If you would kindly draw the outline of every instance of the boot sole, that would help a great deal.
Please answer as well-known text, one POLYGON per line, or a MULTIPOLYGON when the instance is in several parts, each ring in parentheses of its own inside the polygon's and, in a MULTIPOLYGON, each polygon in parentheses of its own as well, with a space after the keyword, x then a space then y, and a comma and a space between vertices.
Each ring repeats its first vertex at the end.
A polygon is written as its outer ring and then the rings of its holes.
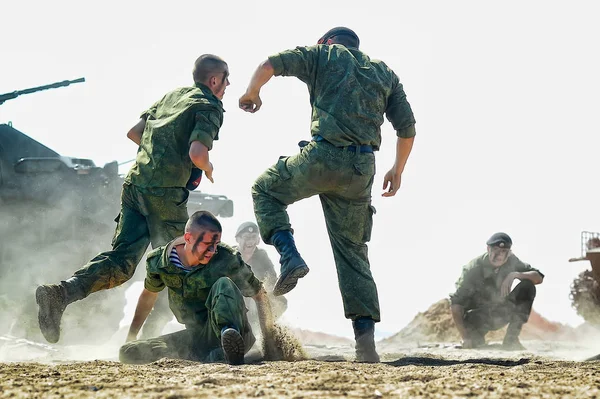
POLYGON ((38 313, 38 321, 40 329, 45 339, 50 343, 57 343, 60 337, 60 318, 63 312, 59 310, 61 314, 59 318, 59 326, 53 326, 53 312, 55 312, 59 309, 54 309, 51 305, 53 296, 47 287, 41 286, 36 289, 36 302, 39 308, 38 313))
POLYGON ((224 331, 221 337, 221 343, 225 358, 228 363, 234 365, 239 365, 244 363, 244 354, 245 350, 244 343, 243 339, 239 332, 231 328, 224 331))
POLYGON ((309 270, 308 266, 304 265, 293 270, 285 276, 281 275, 280 276, 275 285, 273 291, 273 296, 280 296, 285 294, 292 290, 297 285, 298 279, 302 278, 308 274, 309 270))

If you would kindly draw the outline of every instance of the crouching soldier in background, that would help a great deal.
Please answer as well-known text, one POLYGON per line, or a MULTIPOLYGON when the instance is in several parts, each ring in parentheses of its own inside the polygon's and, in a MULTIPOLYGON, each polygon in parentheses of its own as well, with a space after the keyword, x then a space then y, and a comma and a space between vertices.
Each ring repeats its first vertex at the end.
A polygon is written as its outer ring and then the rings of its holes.
POLYGON ((120 360, 125 363, 148 363, 164 357, 207 362, 225 361, 231 364, 243 364, 244 355, 255 342, 246 314, 243 296, 252 297, 256 302, 263 336, 268 337, 273 330, 270 306, 263 286, 244 262, 239 253, 232 248, 220 242, 222 227, 214 215, 205 211, 198 211, 190 217, 185 227, 185 234, 166 245, 153 250, 147 257, 147 273, 144 290, 140 296, 127 339, 128 343, 120 348, 120 360), (170 307, 179 322, 185 325, 185 330, 147 340, 135 340, 141 327, 152 308, 160 291, 167 287, 170 307))
MULTIPOLYGON (((274 317, 278 318, 287 310, 287 299, 283 296, 276 296, 272 295, 273 290, 278 277, 273 263, 264 249, 258 247, 260 239, 258 226, 253 222, 249 221, 241 224, 237 229, 235 238, 238 244, 237 248, 241 255, 244 262, 250 266, 254 274, 263 284, 268 294, 274 317)), ((246 305, 250 311, 251 320, 256 313, 253 305, 250 300, 246 299, 246 305)))
POLYGON ((463 339, 463 348, 477 348, 485 345, 485 334, 490 331, 499 329, 509 324, 502 344, 503 348, 509 350, 523 350, 519 337, 522 327, 528 320, 536 293, 535 285, 542 283, 544 276, 541 272, 522 262, 511 252, 512 240, 506 233, 496 233, 487 242, 487 252, 468 263, 463 269, 462 275, 456 284, 456 292, 450 296, 452 315, 457 328, 463 339), (515 279, 521 280, 512 291, 511 289, 515 279))

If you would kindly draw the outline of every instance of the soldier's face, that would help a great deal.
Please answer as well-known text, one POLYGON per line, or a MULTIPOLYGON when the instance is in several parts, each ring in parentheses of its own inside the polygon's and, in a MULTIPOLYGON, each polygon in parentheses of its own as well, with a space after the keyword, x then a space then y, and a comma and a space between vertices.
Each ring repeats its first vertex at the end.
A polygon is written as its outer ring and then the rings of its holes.
POLYGON ((239 246, 240 252, 249 253, 253 253, 259 243, 259 234, 256 232, 245 232, 236 238, 239 246))
POLYGON ((210 88, 214 95, 221 100, 223 99, 225 92, 226 87, 230 85, 229 78, 229 72, 227 67, 223 72, 210 78, 210 88))
POLYGON ((217 252, 217 246, 221 240, 221 232, 205 231, 195 233, 189 232, 185 233, 184 237, 186 241, 186 248, 189 248, 190 256, 191 260, 194 260, 196 264, 200 264, 204 265, 209 263, 212 258, 217 252))
POLYGON ((488 252, 490 263, 495 267, 499 267, 505 264, 507 260, 510 253, 510 248, 503 248, 495 246, 488 246, 488 252))

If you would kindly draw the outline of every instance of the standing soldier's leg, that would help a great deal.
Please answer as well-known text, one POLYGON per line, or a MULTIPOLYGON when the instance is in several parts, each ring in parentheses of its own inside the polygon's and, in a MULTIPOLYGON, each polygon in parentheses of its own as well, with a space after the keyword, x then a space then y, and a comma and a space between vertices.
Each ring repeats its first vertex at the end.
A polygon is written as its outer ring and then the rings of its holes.
POLYGON ((123 188, 121 199, 121 211, 118 219, 118 223, 112 243, 112 250, 99 254, 86 265, 74 273, 70 279, 63 281, 58 285, 43 285, 38 287, 36 291, 36 301, 39 307, 38 319, 41 331, 48 342, 56 343, 60 336, 60 322, 66 306, 74 301, 82 299, 94 292, 119 286, 128 280, 134 273, 137 265, 143 256, 150 241, 149 232, 144 215, 140 213, 137 203, 137 191, 134 186, 126 184, 123 188))
POLYGON ((536 294, 536 287, 530 280, 522 280, 508 296, 506 300, 509 308, 508 325, 507 331, 503 343, 504 348, 514 350, 520 350, 524 349, 519 340, 519 336, 523 326, 528 321, 536 294))
POLYGON ((374 339, 374 323, 380 321, 380 310, 376 285, 371 273, 366 242, 370 240, 372 225, 373 208, 370 204, 370 200, 353 201, 336 196, 322 194, 320 196, 336 265, 340 290, 344 306, 345 317, 352 320, 355 334, 357 361, 366 362, 379 362, 379 357, 376 351, 374 339))
POLYGON ((258 177, 252 188, 252 194, 255 214, 262 238, 265 243, 274 245, 280 256, 281 272, 273 290, 274 295, 283 295, 295 287, 298 279, 303 277, 308 273, 309 269, 296 248, 288 215, 286 210, 287 206, 299 200, 319 193, 317 186, 319 178, 315 170, 318 166, 307 161, 308 150, 304 149, 302 153, 294 156, 280 158, 278 162, 258 177))
MULTIPOLYGON (((145 199, 145 212, 150 235, 151 244, 153 248, 157 248, 166 244, 174 239, 183 235, 188 217, 187 204, 189 192, 186 188, 161 188, 157 189, 149 190, 145 199)), ((167 290, 163 290, 159 295, 153 309, 146 320, 142 329, 141 334, 141 338, 150 338, 159 336, 167 323, 172 320, 174 316, 169 307, 167 290)))

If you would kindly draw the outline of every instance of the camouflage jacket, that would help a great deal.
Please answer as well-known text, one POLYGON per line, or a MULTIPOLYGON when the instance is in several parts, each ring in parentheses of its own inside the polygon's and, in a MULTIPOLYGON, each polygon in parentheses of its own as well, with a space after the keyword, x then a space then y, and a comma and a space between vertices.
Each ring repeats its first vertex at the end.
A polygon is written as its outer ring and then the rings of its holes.
POLYGON ((378 150, 381 142, 380 128, 384 121, 384 113, 400 137, 410 138, 415 135, 414 125, 415 121, 412 110, 397 76, 384 62, 370 59, 366 54, 356 49, 335 44, 300 47, 273 55, 269 58, 276 76, 295 76, 308 85, 312 110, 311 135, 320 135, 335 146, 344 147, 352 144, 371 145, 378 150))
POLYGON ((128 174, 125 181, 140 187, 150 188, 163 187, 185 187, 190 176, 193 165, 189 157, 189 149, 191 142, 198 140, 210 150, 213 145, 213 141, 218 139, 219 130, 222 125, 224 112, 221 101, 213 94, 207 86, 198 83, 191 87, 179 88, 167 94, 141 115, 146 121, 145 127, 135 162, 128 174))
POLYGON ((456 292, 450 295, 451 303, 463 306, 467 310, 501 303, 504 299, 501 297, 500 290, 502 283, 510 272, 523 272, 536 271, 543 276, 543 274, 536 269, 518 259, 515 255, 511 253, 505 264, 497 268, 491 265, 488 254, 486 253, 474 259, 464 266, 461 276, 456 283, 456 292))
POLYGON ((151 251, 147 258, 147 273, 144 285, 147 290, 157 293, 167 287, 168 289, 170 307, 179 322, 189 327, 204 325, 208 319, 208 310, 205 303, 213 285, 220 277, 229 277, 237 286, 243 295, 249 297, 254 296, 262 289, 262 284, 254 275, 249 266, 244 263, 239 253, 231 247, 222 243, 218 244, 218 251, 212 258, 208 264, 196 267, 191 271, 186 271, 172 264, 169 260, 169 255, 174 246, 184 243, 182 236, 164 246, 151 251))

